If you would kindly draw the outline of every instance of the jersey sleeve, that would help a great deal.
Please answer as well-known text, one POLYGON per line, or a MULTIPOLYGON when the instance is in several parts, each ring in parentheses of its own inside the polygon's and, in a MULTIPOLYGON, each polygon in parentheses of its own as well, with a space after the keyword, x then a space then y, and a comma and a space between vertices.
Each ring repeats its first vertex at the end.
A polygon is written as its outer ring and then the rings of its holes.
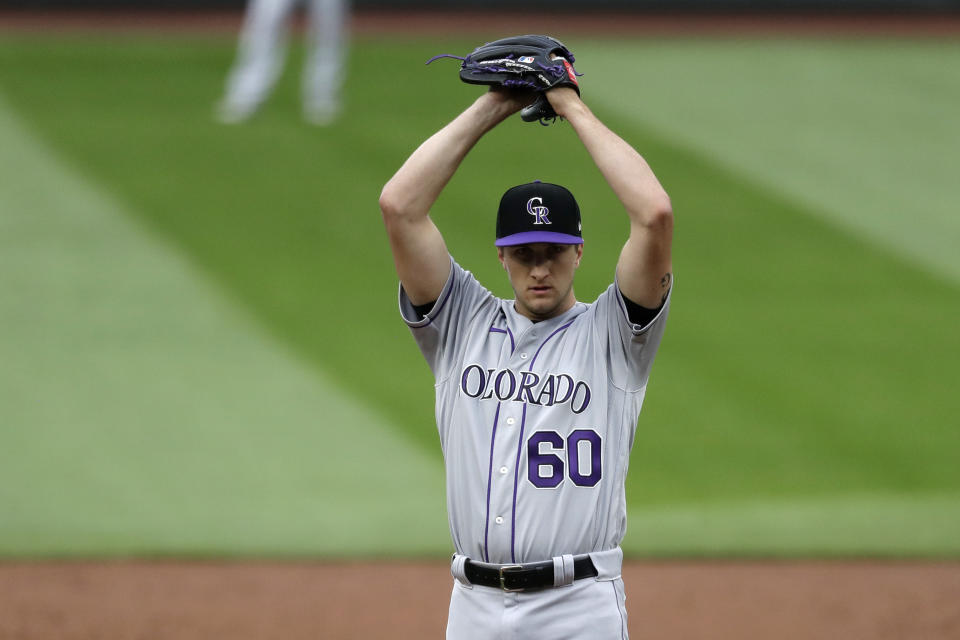
POLYGON ((451 258, 451 271, 440 295, 430 311, 423 318, 417 313, 402 286, 399 287, 399 306, 401 317, 410 329, 437 382, 444 380, 450 375, 451 366, 464 338, 477 319, 497 307, 498 302, 491 292, 481 285, 471 273, 465 270, 451 258))
POLYGON ((667 297, 659 311, 650 321, 642 325, 636 324, 630 321, 627 308, 616 280, 611 286, 600 295, 594 305, 596 328, 600 339, 605 340, 611 377, 614 383, 626 391, 637 391, 646 386, 655 356, 663 336, 670 306, 673 288, 668 292, 667 297))

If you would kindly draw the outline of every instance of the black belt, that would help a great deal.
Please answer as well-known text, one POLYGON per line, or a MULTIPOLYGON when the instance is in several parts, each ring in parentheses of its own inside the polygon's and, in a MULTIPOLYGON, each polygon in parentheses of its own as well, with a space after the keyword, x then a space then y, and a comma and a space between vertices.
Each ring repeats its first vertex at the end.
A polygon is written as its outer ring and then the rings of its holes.
MULTIPOLYGON (((464 565, 464 573, 471 584, 499 588, 508 591, 520 591, 531 589, 554 587, 554 564, 553 560, 517 565, 504 565, 497 567, 489 567, 472 563, 468 558, 464 565)), ((574 558, 574 580, 590 577, 595 577, 599 574, 588 554, 574 558)))

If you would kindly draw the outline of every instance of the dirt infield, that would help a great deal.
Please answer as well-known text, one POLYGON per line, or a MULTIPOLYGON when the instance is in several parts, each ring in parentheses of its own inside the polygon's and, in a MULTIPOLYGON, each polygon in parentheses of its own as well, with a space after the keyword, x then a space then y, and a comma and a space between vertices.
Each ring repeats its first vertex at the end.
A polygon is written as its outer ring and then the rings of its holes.
MULTIPOLYGON (((211 640, 262 640, 407 638, 443 638, 451 579, 444 563, 385 562, 377 564, 341 563, 125 562, 103 563, 79 562, 0 564, 0 639, 7 640, 211 640)), ((801 640, 840 638, 847 640, 948 640, 960 638, 960 563, 874 562, 633 562, 625 568, 631 638, 645 640, 756 639, 801 640)))

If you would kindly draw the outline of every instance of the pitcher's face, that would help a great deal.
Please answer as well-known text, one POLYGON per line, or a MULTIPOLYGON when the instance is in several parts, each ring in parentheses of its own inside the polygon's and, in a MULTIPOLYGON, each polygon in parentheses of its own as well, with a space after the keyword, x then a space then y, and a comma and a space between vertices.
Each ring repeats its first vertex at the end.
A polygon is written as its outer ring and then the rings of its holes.
POLYGON ((574 275, 582 257, 582 245, 543 243, 533 243, 498 248, 498 256, 510 279, 516 298, 516 311, 536 322, 560 315, 572 307, 576 301, 573 289, 574 275))

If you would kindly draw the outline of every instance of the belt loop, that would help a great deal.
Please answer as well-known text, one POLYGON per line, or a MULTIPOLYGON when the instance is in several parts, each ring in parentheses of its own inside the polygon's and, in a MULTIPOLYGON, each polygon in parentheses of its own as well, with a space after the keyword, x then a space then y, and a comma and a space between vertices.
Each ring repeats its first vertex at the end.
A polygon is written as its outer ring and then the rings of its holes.
POLYGON ((589 554, 598 573, 597 581, 605 581, 614 580, 621 577, 623 555, 620 547, 615 547, 609 550, 598 552, 593 552, 589 554))
POLYGON ((468 581, 465 571, 465 564, 468 558, 464 555, 454 554, 451 565, 451 573, 456 580, 464 587, 472 589, 473 585, 468 581))
POLYGON ((574 557, 570 554, 559 556, 553 558, 554 570, 554 587, 567 586, 573 584, 575 578, 574 557))

